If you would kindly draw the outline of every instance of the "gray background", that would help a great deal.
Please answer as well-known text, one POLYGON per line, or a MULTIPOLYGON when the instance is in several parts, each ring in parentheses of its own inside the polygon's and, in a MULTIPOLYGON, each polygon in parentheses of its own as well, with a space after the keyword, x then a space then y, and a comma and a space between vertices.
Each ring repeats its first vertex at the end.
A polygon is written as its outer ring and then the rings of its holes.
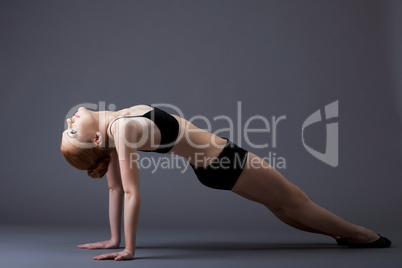
MULTIPOLYGON (((279 124, 277 148, 257 149, 241 144, 247 149, 261 156, 267 156, 269 151, 286 158, 287 168, 281 171, 285 177, 303 189, 312 200, 350 221, 389 235, 401 224, 401 124, 402 120, 401 67, 401 1, 14 1, 0 2, 0 84, 1 166, 0 225, 29 225, 108 226, 107 210, 108 196, 106 179, 93 180, 83 172, 71 168, 61 155, 59 148, 66 113, 72 107, 83 102, 115 104, 118 109, 144 103, 168 103, 178 106, 187 118, 201 114, 209 118, 224 114, 235 118, 237 101, 242 101, 243 119, 258 114, 268 117, 286 115, 287 119, 279 124), (304 149, 301 140, 301 125, 310 114, 335 100, 339 100, 339 167, 333 168, 317 160, 304 149)), ((240 229, 289 229, 265 209, 230 192, 210 189, 200 184, 191 169, 182 174, 179 170, 140 170, 142 203, 139 228, 240 229)), ((308 144, 322 151, 325 143, 325 123, 312 126, 306 133, 308 144)), ((253 142, 270 142, 269 134, 251 134, 253 142)), ((213 130, 228 126, 214 121, 213 130)), ((162 155, 147 153, 157 159, 162 155)))

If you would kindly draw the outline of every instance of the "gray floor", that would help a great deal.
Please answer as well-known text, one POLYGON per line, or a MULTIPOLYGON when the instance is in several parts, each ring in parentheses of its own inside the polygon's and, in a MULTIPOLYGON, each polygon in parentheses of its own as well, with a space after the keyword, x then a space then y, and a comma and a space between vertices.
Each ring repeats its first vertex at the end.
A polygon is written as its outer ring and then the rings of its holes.
POLYGON ((105 261, 98 261, 92 260, 93 256, 118 250, 87 250, 79 249, 75 246, 81 243, 98 241, 108 235, 108 229, 52 226, 0 226, 0 267, 128 267, 235 267, 366 267, 401 267, 402 261, 402 251, 400 246, 402 242, 402 233, 392 232, 392 237, 388 235, 394 245, 387 249, 350 249, 336 246, 332 239, 324 236, 296 231, 262 231, 226 230, 218 232, 203 230, 139 230, 137 240, 136 260, 130 261, 116 262, 111 260, 105 261))

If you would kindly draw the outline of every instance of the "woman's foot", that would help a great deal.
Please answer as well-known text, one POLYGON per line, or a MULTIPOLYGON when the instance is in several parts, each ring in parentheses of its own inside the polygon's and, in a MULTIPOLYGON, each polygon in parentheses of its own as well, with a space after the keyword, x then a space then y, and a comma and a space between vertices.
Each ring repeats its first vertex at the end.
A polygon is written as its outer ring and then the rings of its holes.
POLYGON ((345 238, 351 243, 370 243, 378 240, 380 237, 378 234, 370 230, 364 228, 361 233, 353 237, 345 238))
POLYGON ((388 239, 379 235, 380 238, 379 239, 369 243, 349 243, 348 247, 349 246, 351 248, 387 248, 391 246, 392 242, 388 239))
POLYGON ((349 243, 346 239, 339 236, 331 235, 331 237, 335 239, 339 247, 340 246, 348 246, 349 244, 349 243))
POLYGON ((336 243, 337 241, 338 246, 349 246, 349 242, 344 238, 340 237, 336 239, 336 243))
POLYGON ((388 247, 392 244, 390 240, 377 234, 370 230, 366 229, 361 233, 361 234, 355 237, 346 239, 344 238, 336 238, 336 240, 339 246, 348 246, 352 248, 384 248, 388 247))

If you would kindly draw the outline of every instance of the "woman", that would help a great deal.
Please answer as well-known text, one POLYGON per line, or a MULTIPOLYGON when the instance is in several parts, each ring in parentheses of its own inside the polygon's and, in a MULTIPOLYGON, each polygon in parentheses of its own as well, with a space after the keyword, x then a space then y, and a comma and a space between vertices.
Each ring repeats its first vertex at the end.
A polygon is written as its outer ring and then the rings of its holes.
POLYGON ((94 112, 81 107, 73 118, 67 119, 68 127, 62 134, 61 151, 68 162, 76 168, 88 171, 89 177, 100 178, 106 174, 109 188, 109 214, 111 237, 109 241, 79 245, 79 248, 95 249, 102 248, 118 248, 120 244, 120 233, 122 201, 124 195, 124 229, 126 246, 123 251, 94 257, 95 260, 112 259, 116 260, 133 259, 135 252, 136 231, 140 207, 139 176, 136 151, 150 151, 180 155, 189 161, 199 180, 205 185, 212 188, 231 191, 241 196, 264 205, 281 220, 289 225, 302 230, 327 235, 336 239, 339 245, 353 247, 390 247, 391 241, 366 228, 349 223, 314 203, 296 186, 287 180, 276 170, 258 156, 241 148, 226 138, 220 137, 197 127, 185 119, 173 114, 169 114, 159 108, 148 105, 137 105, 130 108, 117 111, 106 111, 94 112))

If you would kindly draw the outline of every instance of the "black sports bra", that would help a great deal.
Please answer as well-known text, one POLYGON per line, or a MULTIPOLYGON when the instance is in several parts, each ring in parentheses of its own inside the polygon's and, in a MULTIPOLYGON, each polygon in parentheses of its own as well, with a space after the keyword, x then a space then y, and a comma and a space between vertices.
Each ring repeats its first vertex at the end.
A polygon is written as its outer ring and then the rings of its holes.
POLYGON ((147 150, 139 150, 141 151, 162 153, 166 153, 170 151, 173 147, 176 141, 178 135, 179 129, 179 124, 175 117, 172 116, 166 112, 156 107, 146 104, 155 109, 149 111, 142 115, 137 115, 125 116, 119 117, 112 121, 109 126, 109 131, 112 137, 111 128, 112 124, 117 120, 121 118, 142 117, 147 118, 154 122, 159 129, 161 134, 161 141, 159 146, 155 151, 147 150))

